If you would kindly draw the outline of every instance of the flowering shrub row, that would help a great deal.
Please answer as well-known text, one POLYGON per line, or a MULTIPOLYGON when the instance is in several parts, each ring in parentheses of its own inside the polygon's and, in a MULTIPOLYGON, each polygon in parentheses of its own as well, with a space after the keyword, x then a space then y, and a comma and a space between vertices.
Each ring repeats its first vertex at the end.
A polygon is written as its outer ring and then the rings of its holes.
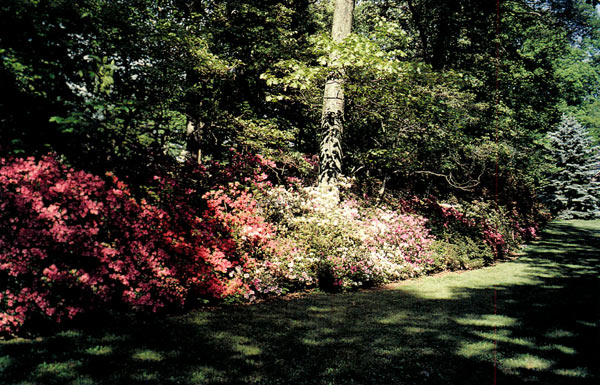
POLYGON ((342 200, 338 189, 303 187, 300 180, 287 176, 278 186, 271 183, 276 165, 258 155, 243 155, 232 151, 229 161, 223 164, 214 162, 187 170, 185 175, 155 177, 154 186, 147 189, 147 199, 136 198, 122 181, 110 174, 103 178, 69 168, 52 156, 35 159, 0 159, 0 335, 15 334, 35 320, 62 321, 99 306, 151 312, 187 306, 199 301, 242 301, 320 286, 328 290, 339 291, 380 284, 440 270, 469 267, 476 258, 488 260, 501 256, 519 237, 535 234, 535 227, 521 225, 502 212, 480 203, 458 208, 440 204, 433 199, 404 201, 400 211, 382 207, 371 207, 350 194, 342 200))
MULTIPOLYGON (((189 170, 183 179, 197 189, 185 187, 168 177, 155 177, 154 187, 147 188, 148 199, 137 199, 123 182, 113 175, 102 178, 66 167, 53 156, 22 159, 0 158, 0 335, 14 334, 36 319, 59 322, 95 308, 109 307, 152 312, 170 308, 180 308, 194 302, 210 300, 228 301, 251 300, 259 296, 278 294, 317 285, 317 260, 308 254, 306 245, 278 235, 278 228, 264 219, 262 206, 256 201, 256 195, 264 196, 271 185, 268 174, 276 165, 258 155, 243 155, 232 152, 230 161, 223 165, 215 162, 189 170)), ((290 177, 289 184, 299 183, 290 177)))

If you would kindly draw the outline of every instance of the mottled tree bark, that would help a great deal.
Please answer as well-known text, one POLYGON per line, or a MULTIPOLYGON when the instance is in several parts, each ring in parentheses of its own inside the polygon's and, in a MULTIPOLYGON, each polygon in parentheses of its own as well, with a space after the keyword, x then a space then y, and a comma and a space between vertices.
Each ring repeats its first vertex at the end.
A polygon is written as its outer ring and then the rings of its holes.
MULTIPOLYGON (((343 131, 344 101, 344 92, 343 88, 344 74, 343 69, 332 67, 329 72, 324 91, 321 127, 322 139, 320 145, 320 160, 319 185, 334 185, 341 174, 342 162, 342 151, 341 142, 343 131)), ((332 29, 332 37, 334 41, 340 42, 350 34, 352 27, 354 0, 336 0, 332 29)), ((334 63, 337 59, 334 55, 329 62, 334 63)))

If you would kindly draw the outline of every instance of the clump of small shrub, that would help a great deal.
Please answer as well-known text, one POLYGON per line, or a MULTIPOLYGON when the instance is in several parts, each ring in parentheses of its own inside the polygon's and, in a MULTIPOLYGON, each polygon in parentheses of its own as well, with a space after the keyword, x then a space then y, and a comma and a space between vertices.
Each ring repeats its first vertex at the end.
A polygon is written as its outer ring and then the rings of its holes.
POLYGON ((493 254, 490 248, 485 244, 479 240, 464 236, 455 236, 453 242, 443 241, 436 241, 432 246, 435 271, 443 271, 447 270, 451 271, 458 270, 472 269, 484 266, 493 259, 493 254))

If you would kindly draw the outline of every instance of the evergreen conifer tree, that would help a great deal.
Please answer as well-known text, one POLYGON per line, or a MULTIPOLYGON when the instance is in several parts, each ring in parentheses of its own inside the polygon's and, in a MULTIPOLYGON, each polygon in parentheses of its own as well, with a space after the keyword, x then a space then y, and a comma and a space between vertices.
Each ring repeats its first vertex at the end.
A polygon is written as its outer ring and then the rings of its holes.
POLYGON ((555 130, 547 134, 552 148, 551 153, 552 157, 556 163, 556 168, 550 173, 549 184, 545 190, 545 197, 552 210, 557 214, 559 219, 587 219, 600 217, 600 181, 598 177, 600 162, 600 154, 597 147, 593 146, 587 130, 572 117, 564 116, 555 130))

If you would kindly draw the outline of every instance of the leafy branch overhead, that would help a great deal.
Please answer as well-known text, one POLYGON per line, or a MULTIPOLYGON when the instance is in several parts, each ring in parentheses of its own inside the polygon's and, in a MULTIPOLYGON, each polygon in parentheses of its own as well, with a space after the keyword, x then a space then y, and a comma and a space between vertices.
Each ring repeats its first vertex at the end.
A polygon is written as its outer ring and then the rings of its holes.
POLYGON ((379 19, 374 32, 368 36, 352 33, 341 42, 335 42, 329 34, 322 33, 308 37, 309 45, 305 51, 306 60, 290 59, 278 62, 273 67, 259 76, 270 86, 278 86, 281 92, 267 96, 267 101, 278 100, 292 100, 294 96, 285 93, 288 89, 301 91, 308 90, 315 92, 319 91, 329 72, 343 70, 351 77, 353 73, 368 73, 375 81, 393 77, 402 77, 411 69, 409 64, 401 59, 406 57, 406 53, 398 48, 391 51, 386 51, 386 42, 392 40, 396 42, 406 40, 406 33, 396 24, 379 19))

